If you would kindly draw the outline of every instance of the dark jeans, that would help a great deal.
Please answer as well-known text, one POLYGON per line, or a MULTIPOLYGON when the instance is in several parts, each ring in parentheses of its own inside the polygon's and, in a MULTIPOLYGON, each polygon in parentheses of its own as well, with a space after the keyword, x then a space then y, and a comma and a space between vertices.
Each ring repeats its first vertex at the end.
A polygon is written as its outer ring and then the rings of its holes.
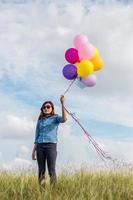
POLYGON ((38 178, 39 184, 41 183, 42 179, 45 179, 46 166, 46 162, 47 160, 47 165, 50 178, 50 184, 52 185, 56 183, 56 172, 55 168, 57 153, 57 144, 55 143, 38 143, 36 149, 37 155, 38 171, 38 178))

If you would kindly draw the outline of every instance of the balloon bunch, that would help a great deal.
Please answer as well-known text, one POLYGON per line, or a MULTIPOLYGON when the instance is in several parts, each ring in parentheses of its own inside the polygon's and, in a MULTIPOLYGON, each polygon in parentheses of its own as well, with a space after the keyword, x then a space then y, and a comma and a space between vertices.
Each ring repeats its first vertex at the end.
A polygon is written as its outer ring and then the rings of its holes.
POLYGON ((71 80, 76 79, 80 81, 80 83, 84 85, 84 86, 91 87, 95 85, 96 83, 96 76, 94 72, 95 72, 103 68, 103 61, 100 57, 100 55, 99 50, 90 43, 89 42, 87 36, 83 34, 82 34, 75 36, 75 37, 73 42, 75 47, 76 48, 70 48, 66 50, 65 54, 65 58, 68 62, 70 64, 65 65, 63 69, 63 74, 66 79, 71 80))

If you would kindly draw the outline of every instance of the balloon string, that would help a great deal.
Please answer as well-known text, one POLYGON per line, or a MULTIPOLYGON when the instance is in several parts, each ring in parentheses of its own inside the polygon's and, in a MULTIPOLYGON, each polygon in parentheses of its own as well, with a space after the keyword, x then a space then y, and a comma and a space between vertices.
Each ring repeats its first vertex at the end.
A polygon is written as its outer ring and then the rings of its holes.
MULTIPOLYGON (((81 123, 79 121, 74 115, 74 114, 68 111, 65 107, 64 105, 64 108, 69 115, 73 118, 83 131, 84 133, 88 138, 90 142, 91 142, 97 153, 102 160, 102 161, 106 162, 104 161, 107 160, 107 159, 112 161, 115 162, 113 161, 117 159, 113 159, 112 158, 111 156, 107 155, 107 152, 106 152, 100 148, 98 144, 92 137, 85 129, 81 123)), ((65 90, 64 95, 65 97, 65 95, 70 89, 76 79, 76 77, 69 85, 67 89, 65 90)))
POLYGON ((69 90, 73 84, 76 79, 76 77, 69 85, 68 87, 65 91, 63 95, 65 96, 65 95, 69 90))
POLYGON ((81 128, 86 136, 87 136, 90 142, 91 142, 97 153, 102 160, 103 161, 105 162, 105 160, 110 160, 114 162, 114 158, 113 160, 112 157, 106 154, 108 153, 106 152, 100 148, 100 147, 97 142, 93 139, 91 135, 87 132, 83 126, 79 121, 74 115, 74 114, 68 111, 64 105, 64 108, 68 114, 72 117, 81 128))

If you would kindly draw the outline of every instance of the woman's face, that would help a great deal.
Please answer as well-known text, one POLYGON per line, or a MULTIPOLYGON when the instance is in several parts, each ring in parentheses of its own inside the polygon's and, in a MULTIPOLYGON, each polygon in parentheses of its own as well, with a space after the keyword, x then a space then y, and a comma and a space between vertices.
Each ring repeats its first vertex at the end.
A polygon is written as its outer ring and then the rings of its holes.
POLYGON ((50 114, 52 111, 52 107, 50 103, 46 103, 43 108, 42 111, 43 109, 43 113, 48 114, 50 114))

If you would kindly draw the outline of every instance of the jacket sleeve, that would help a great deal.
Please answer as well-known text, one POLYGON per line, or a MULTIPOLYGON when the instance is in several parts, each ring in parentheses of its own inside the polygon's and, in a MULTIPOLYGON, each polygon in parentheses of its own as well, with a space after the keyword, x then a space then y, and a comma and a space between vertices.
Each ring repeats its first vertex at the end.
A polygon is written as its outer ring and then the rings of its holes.
POLYGON ((35 135, 35 139, 34 144, 38 143, 37 142, 37 141, 39 134, 39 122, 38 120, 36 127, 35 135))
POLYGON ((65 122, 62 116, 61 116, 57 114, 56 119, 57 123, 64 123, 65 122))

